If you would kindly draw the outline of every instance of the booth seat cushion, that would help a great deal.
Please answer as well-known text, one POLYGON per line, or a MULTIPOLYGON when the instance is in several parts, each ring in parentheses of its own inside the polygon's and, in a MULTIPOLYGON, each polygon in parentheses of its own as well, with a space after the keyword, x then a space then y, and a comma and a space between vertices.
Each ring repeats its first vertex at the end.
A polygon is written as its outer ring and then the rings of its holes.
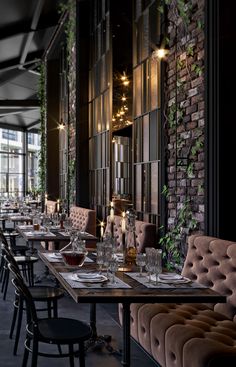
POLYGON ((74 227, 80 230, 86 231, 87 232, 95 236, 96 236, 96 214, 95 210, 80 207, 76 206, 72 206, 70 209, 70 216, 72 220, 73 226, 74 227))
MULTIPOLYGON (((236 329, 235 316, 236 312, 235 303, 236 273, 235 265, 236 257, 236 243, 206 236, 195 235, 190 237, 188 243, 188 250, 182 273, 183 275, 208 286, 222 294, 227 295, 227 303, 211 305, 201 304, 137 304, 131 308, 131 334, 154 359, 163 367, 220 367, 219 361, 227 361, 226 367, 236 366, 236 329)), ((122 306, 119 306, 120 322, 122 318, 122 306)))
MULTIPOLYGON (((150 223, 137 220, 136 220, 135 224, 136 240, 138 252, 143 252, 145 251, 145 247, 156 247, 156 227, 155 225, 150 223)), ((122 232, 121 223, 122 217, 120 216, 115 215, 114 218, 114 236, 116 239, 116 241, 118 249, 122 249, 122 232)), ((111 232, 111 227, 110 216, 108 216, 107 219, 107 223, 105 231, 105 234, 109 232, 111 232)))

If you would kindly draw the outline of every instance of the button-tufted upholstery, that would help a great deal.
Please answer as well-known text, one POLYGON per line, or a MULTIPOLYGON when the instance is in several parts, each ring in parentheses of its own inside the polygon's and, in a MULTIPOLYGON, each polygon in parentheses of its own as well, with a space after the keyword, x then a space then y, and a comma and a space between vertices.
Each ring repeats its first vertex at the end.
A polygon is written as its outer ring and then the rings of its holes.
MULTIPOLYGON (((193 235, 189 239, 188 252, 183 268, 182 275, 207 286, 218 292, 227 296, 227 303, 214 305, 196 304, 137 304, 131 306, 131 331, 132 335, 157 361, 163 367, 221 367, 225 366, 230 367, 236 367, 236 243, 206 236, 193 235)), ((120 317, 122 311, 120 305, 120 317)))
MULTIPOLYGON (((136 240, 138 252, 144 252, 145 247, 155 247, 156 245, 156 227, 155 225, 150 223, 137 220, 136 220, 135 224, 136 234, 136 240)), ((122 249, 122 234, 121 223, 122 217, 115 214, 114 219, 114 236, 116 239, 118 249, 122 249)), ((107 224, 105 230, 105 234, 111 231, 110 215, 107 218, 107 224)))
POLYGON ((57 202, 52 200, 47 200, 46 207, 46 211, 48 215, 52 214, 56 212, 56 208, 57 202))
POLYGON ((84 231, 96 236, 96 214, 95 210, 80 207, 76 206, 72 206, 70 209, 70 216, 72 220, 73 226, 73 227, 84 231))

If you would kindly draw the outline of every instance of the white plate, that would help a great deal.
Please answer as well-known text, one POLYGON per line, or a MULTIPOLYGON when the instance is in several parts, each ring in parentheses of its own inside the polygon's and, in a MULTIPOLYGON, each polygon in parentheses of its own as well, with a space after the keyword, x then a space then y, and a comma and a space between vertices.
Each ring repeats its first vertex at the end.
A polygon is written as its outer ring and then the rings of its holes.
POLYGON ((184 284, 189 283, 192 281, 189 278, 183 277, 180 279, 163 279, 159 278, 158 281, 158 282, 168 284, 184 284))
POLYGON ((183 279, 183 276, 175 273, 164 273, 159 275, 159 279, 164 280, 178 280, 183 279))
POLYGON ((83 274, 71 274, 71 279, 76 281, 86 283, 101 283, 106 281, 109 279, 106 276, 97 274, 88 274, 87 272, 86 276, 84 272, 83 274))

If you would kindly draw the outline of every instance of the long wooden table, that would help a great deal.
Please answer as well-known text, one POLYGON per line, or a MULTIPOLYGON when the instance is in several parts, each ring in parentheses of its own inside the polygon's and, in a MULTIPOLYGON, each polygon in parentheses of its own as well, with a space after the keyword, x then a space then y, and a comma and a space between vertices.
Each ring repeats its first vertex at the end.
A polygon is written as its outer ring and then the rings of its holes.
MULTIPOLYGON (((166 289, 148 288, 138 282, 125 274, 124 272, 117 272, 116 276, 132 287, 128 289, 119 289, 103 288, 97 289, 93 288, 91 284, 88 288, 72 288, 64 278, 59 273, 72 271, 66 267, 63 262, 51 262, 44 256, 43 251, 38 253, 40 257, 49 270, 77 303, 123 303, 123 349, 122 362, 123 366, 128 367, 130 366, 130 304, 133 303, 218 303, 222 303, 226 302, 226 297, 219 294, 208 288, 178 288, 166 289)), ((83 265, 83 270, 87 271, 96 269, 96 263, 83 265)))
MULTIPOLYGON (((26 242, 30 242, 32 245, 32 249, 33 247, 34 242, 41 242, 41 241, 45 242, 46 249, 48 249, 48 243, 53 241, 55 245, 55 249, 58 250, 60 242, 65 242, 65 243, 70 241, 70 235, 60 234, 64 230, 54 228, 50 229, 50 232, 54 234, 54 236, 48 235, 47 232, 35 232, 35 235, 33 235, 34 231, 32 226, 22 226, 24 227, 17 225, 16 229, 20 235, 24 238, 26 242), (32 231, 32 236, 28 236, 27 233, 28 231, 32 231)), ((94 236, 85 232, 81 234, 81 239, 86 241, 86 244, 94 244, 94 247, 98 238, 94 236)))

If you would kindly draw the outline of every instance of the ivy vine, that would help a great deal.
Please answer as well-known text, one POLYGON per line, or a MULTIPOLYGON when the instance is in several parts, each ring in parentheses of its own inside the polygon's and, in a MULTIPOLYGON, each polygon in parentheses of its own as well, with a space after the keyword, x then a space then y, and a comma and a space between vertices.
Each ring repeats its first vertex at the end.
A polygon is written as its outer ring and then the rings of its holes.
MULTIPOLYGON (((65 3, 61 3, 59 6, 59 12, 67 14, 64 26, 66 38, 66 47, 67 69, 67 78, 69 85, 69 95, 73 100, 74 96, 73 92, 76 88, 75 82, 76 80, 75 72, 73 72, 74 54, 75 50, 76 34, 76 0, 69 0, 65 3)), ((68 146, 68 170, 67 168, 68 176, 68 184, 67 188, 68 202, 68 206, 75 201, 74 195, 75 189, 75 180, 76 170, 75 159, 72 155, 70 148, 71 136, 75 119, 73 115, 74 111, 70 108, 69 115, 69 120, 67 128, 68 146)), ((74 105, 74 101, 70 101, 70 106, 74 105)))
POLYGON ((38 172, 39 178, 39 190, 43 196, 46 191, 46 73, 45 62, 42 62, 40 66, 40 73, 38 89, 38 97, 40 105, 40 142, 39 163, 39 168, 38 172))
MULTIPOLYGON (((189 40, 188 27, 191 22, 192 16, 192 5, 190 2, 186 3, 185 0, 161 0, 160 5, 158 9, 161 14, 168 12, 168 17, 167 22, 169 21, 168 34, 165 38, 169 40, 175 31, 175 38, 170 47, 175 47, 174 57, 176 70, 175 77, 175 96, 170 99, 167 111, 166 120, 166 135, 173 134, 173 128, 176 135, 176 140, 174 145, 176 150, 176 171, 175 173, 176 187, 167 188, 166 184, 163 188, 162 193, 165 197, 167 202, 171 203, 176 202, 176 216, 169 224, 166 232, 164 227, 160 228, 161 235, 159 243, 163 250, 166 268, 175 268, 182 264, 182 260, 181 253, 184 254, 185 250, 186 237, 193 231, 198 229, 199 224, 194 216, 191 198, 187 190, 187 180, 195 177, 195 164, 197 156, 203 147, 203 142, 200 131, 197 137, 193 138, 192 143, 189 148, 185 146, 186 130, 182 131, 184 126, 185 108, 184 103, 179 102, 181 95, 185 93, 188 88, 187 82, 197 77, 201 77, 203 73, 203 69, 200 60, 195 61, 196 50, 195 45, 190 43, 189 41, 181 42, 182 39, 189 40), (173 198, 173 196, 177 197, 177 172, 181 172, 181 179, 186 180, 185 189, 185 194, 181 194, 181 200, 177 204, 177 198, 173 198), (181 125, 181 134, 178 134, 179 125, 181 125), (186 176, 182 175, 184 171, 186 176), (187 72, 183 72, 185 68, 187 72), (185 77, 186 74, 189 78, 185 77)), ((203 25, 202 20, 198 20, 196 25, 198 29, 202 29, 203 25)), ((201 184, 198 187, 198 194, 203 192, 203 188, 201 184)), ((167 145, 167 156, 169 156, 168 147, 167 145)))

